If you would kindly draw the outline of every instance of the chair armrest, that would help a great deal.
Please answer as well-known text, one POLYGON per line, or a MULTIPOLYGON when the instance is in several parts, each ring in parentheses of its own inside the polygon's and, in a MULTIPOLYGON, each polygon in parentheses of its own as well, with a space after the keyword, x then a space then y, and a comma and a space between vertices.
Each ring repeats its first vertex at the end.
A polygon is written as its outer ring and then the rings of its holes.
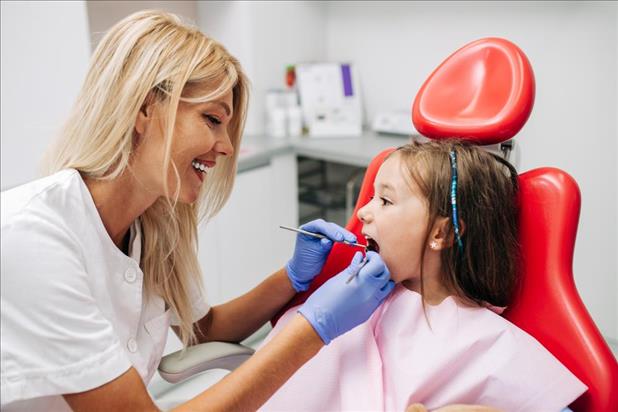
POLYGON ((207 370, 214 369, 223 369, 231 371, 238 367, 254 353, 254 350, 240 344, 221 342, 210 342, 192 346, 188 348, 183 352, 182 350, 172 353, 163 357, 158 368, 160 374, 162 378, 171 383, 175 383, 207 370))

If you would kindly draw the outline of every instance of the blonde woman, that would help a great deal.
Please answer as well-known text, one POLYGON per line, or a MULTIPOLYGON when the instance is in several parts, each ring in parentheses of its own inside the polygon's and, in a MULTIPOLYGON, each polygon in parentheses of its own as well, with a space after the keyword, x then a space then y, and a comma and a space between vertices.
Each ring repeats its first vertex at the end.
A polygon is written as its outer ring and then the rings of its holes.
MULTIPOLYGON (((157 410, 145 388, 160 360, 170 324, 185 345, 215 340, 240 341, 260 327, 298 291, 305 290, 321 268, 334 240, 356 241, 355 236, 336 225, 322 221, 310 222, 306 228, 328 236, 322 240, 299 235, 291 261, 248 293, 225 304, 210 308, 204 300, 197 257, 196 226, 199 219, 214 216, 226 202, 233 184, 247 104, 247 81, 238 62, 221 46, 175 16, 157 11, 143 11, 127 17, 108 32, 94 53, 86 80, 61 137, 49 156, 50 175, 2 194, 2 410, 157 410)), ((376 256, 361 269, 353 265, 315 292, 284 331, 235 371, 178 409, 183 410, 252 410, 263 404, 294 372, 333 339, 367 319, 394 287, 382 261, 376 256), (359 275, 348 285, 344 280, 353 272, 359 275)))

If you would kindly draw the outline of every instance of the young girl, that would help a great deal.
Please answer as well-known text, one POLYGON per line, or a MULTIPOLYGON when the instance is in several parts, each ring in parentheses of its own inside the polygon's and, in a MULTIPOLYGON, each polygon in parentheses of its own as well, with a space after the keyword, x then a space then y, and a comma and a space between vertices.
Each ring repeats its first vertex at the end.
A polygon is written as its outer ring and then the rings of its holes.
MULTIPOLYGON (((312 363, 304 366, 264 405, 263 410, 378 410, 403 411, 411 404, 420 403, 430 410, 452 404, 479 404, 508 411, 561 411, 584 392, 587 388, 534 339, 498 314, 509 303, 517 284, 517 173, 509 163, 479 148, 455 141, 408 144, 393 152, 381 166, 374 183, 375 195, 358 213, 369 248, 368 255, 379 254, 397 285, 394 292, 366 323, 354 329, 321 351, 312 363)), ((275 335, 294 313, 293 309, 286 313, 270 335, 275 335)), ((362 257, 359 253, 352 262, 360 266, 362 257)))

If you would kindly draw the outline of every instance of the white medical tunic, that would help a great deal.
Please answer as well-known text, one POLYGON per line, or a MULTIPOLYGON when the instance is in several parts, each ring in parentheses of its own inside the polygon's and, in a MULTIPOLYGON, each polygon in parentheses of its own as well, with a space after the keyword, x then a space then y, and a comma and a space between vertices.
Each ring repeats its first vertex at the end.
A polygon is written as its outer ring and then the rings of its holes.
MULTIPOLYGON (((130 257, 122 253, 111 240, 101 220, 90 193, 78 172, 72 168, 1 193, 1 405, 3 411, 22 410, 71 410, 61 395, 86 391, 100 386, 118 377, 134 366, 146 385, 153 375, 161 358, 170 324, 179 324, 160 296, 146 296, 143 284, 143 274, 139 266, 141 247, 141 230, 137 222, 131 226, 130 257)), ((209 309, 202 291, 194 288, 192 298, 193 320, 198 321, 209 309)))

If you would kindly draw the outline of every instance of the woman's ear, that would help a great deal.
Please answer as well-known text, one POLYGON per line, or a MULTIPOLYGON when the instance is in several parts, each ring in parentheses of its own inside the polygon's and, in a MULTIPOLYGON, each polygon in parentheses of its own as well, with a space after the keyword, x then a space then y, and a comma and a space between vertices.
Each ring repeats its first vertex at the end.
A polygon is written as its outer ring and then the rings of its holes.
POLYGON ((136 119, 134 128, 138 136, 140 136, 144 134, 148 126, 148 123, 152 120, 152 116, 154 108, 154 101, 153 97, 151 93, 149 93, 146 98, 139 110, 136 119))

